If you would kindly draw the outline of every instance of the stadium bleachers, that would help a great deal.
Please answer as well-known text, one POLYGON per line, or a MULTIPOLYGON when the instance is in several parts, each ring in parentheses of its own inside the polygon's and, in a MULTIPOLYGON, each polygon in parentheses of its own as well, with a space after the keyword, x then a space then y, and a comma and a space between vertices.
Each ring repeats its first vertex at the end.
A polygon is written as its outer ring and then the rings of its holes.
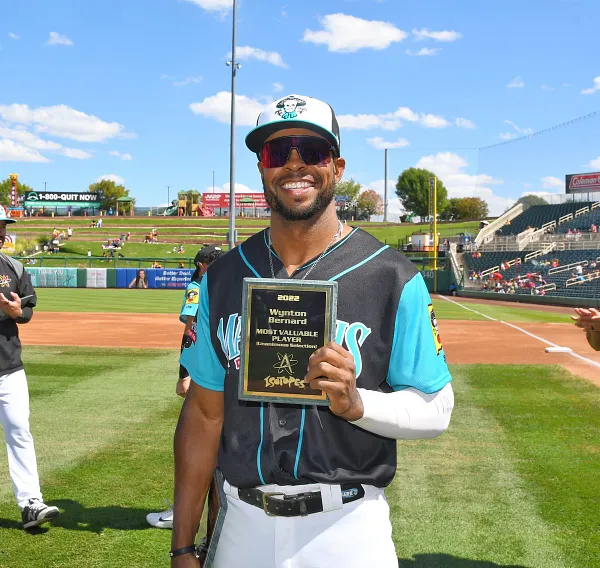
POLYGON ((520 215, 513 219, 509 225, 506 225, 499 230, 499 233, 505 236, 516 235, 531 227, 538 230, 545 224, 555 220, 558 224, 559 219, 565 215, 574 214, 578 210, 586 206, 591 207, 593 202, 571 202, 562 204, 550 205, 540 205, 532 206, 527 209, 520 215))
POLYGON ((588 213, 575 218, 571 221, 562 224, 555 228, 555 233, 566 233, 570 230, 579 230, 583 232, 588 232, 593 224, 600 227, 600 208, 596 208, 588 213))
MULTIPOLYGON (((464 262, 468 274, 482 272, 519 258, 522 262, 505 269, 500 268, 498 272, 502 274, 506 282, 517 277, 522 277, 530 273, 540 273, 547 284, 556 284, 556 291, 548 291, 546 295, 552 295, 566 297, 579 297, 583 298, 600 297, 600 279, 575 284, 567 287, 566 282, 572 278, 575 267, 562 271, 560 269, 567 266, 588 261, 588 265, 594 262, 598 264, 597 268, 588 268, 592 271, 600 269, 600 255, 598 250, 572 250, 568 251, 553 251, 525 262, 526 252, 499 252, 477 253, 464 255, 464 262), (542 264, 558 260, 558 271, 542 264)), ((517 290, 518 294, 529 294, 530 290, 517 290)))

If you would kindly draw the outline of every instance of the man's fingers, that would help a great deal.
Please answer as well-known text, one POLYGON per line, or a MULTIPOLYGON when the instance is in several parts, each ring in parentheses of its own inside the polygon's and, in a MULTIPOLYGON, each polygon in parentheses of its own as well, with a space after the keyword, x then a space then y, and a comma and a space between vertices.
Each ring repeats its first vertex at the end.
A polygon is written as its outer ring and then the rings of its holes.
POLYGON ((3 293, 0 293, 0 300, 3 302, 8 303, 8 299, 5 297, 3 293))
POLYGON ((311 365, 307 373, 304 378, 305 381, 309 382, 319 378, 325 377, 326 380, 338 381, 342 379, 342 373, 341 369, 327 362, 323 361, 315 365, 311 365))
POLYGON ((309 369, 323 362, 327 362, 336 367, 343 368, 348 366, 349 360, 340 353, 326 347, 324 347, 313 353, 309 359, 308 369, 309 369))

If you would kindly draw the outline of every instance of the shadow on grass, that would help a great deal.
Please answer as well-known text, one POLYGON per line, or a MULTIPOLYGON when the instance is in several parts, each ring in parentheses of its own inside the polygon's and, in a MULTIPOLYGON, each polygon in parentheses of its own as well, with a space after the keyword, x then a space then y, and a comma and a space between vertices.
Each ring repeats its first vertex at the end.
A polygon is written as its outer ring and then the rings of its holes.
POLYGON ((151 528, 146 521, 146 515, 157 510, 151 510, 113 506, 87 508, 72 500, 52 500, 46 504, 57 506, 61 511, 61 515, 52 521, 52 525, 70 530, 100 533, 105 529, 122 530, 139 530, 151 528))
POLYGON ((48 525, 39 526, 35 527, 25 530, 23 528, 22 522, 17 520, 0 518, 0 529, 12 529, 22 531, 25 533, 34 535, 37 534, 43 534, 48 532, 48 525))
POLYGON ((503 565, 492 562, 486 561, 471 560, 457 557, 446 554, 419 554, 410 559, 398 559, 399 568, 526 568, 525 566, 519 565, 503 565))

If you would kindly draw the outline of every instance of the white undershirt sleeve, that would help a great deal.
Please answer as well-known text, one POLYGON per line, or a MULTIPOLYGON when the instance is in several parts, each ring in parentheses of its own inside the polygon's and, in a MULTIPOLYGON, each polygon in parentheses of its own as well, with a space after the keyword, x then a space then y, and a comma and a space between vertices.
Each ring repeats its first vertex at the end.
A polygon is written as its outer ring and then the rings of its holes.
POLYGON ((358 388, 364 407, 364 413, 362 418, 351 423, 367 431, 386 437, 394 439, 420 439, 437 437, 447 429, 454 404, 454 396, 451 384, 447 383, 440 391, 430 394, 424 393, 412 387, 390 393, 386 393, 358 388))

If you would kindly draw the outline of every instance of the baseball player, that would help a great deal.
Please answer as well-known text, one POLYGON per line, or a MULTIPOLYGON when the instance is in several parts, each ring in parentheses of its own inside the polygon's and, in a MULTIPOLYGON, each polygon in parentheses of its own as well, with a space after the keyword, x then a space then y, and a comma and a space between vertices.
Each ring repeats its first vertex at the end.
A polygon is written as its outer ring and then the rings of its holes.
POLYGON ((571 317, 575 321, 575 325, 585 331, 587 340, 591 347, 597 351, 600 351, 600 310, 592 308, 577 308, 575 311, 577 315, 571 317))
MULTIPOLYGON (((182 352, 187 343, 191 344, 194 331, 192 329, 199 303, 199 291, 202 278, 210 264, 222 255, 222 248, 211 245, 206 245, 196 253, 194 261, 195 270, 185 292, 179 317, 180 321, 185 324, 181 348, 182 352)), ((149 513, 146 517, 147 522, 152 526, 158 528, 173 529, 173 509, 171 507, 165 511, 154 513, 149 513)), ((179 377, 176 387, 176 394, 184 398, 189 390, 190 380, 188 371, 180 364, 179 371, 179 377)))
MULTIPOLYGON (((21 359, 21 345, 18 335, 18 325, 30 322, 36 302, 36 295, 28 274, 24 270, 23 265, 0 252, 0 418, 6 442, 10 477, 12 481, 16 499, 22 515, 23 528, 27 529, 37 526, 58 516, 60 511, 55 507, 46 505, 43 501, 40 489, 35 450, 29 424, 29 395, 26 377, 21 359)), ((0 205, 0 250, 6 238, 6 226, 16 221, 8 217, 4 208, 0 205)))
POLYGON ((384 488, 394 479, 397 439, 435 438, 447 429, 455 400, 431 302, 421 275, 408 259, 363 231, 338 222, 333 188, 342 178, 346 162, 341 158, 338 122, 330 105, 307 96, 291 95, 271 104, 258 117, 257 127, 248 134, 245 144, 257 155, 265 196, 272 212, 270 227, 247 240, 211 266, 201 283, 195 343, 184 349, 180 361, 189 371, 192 380, 175 433, 174 527, 170 552, 173 568, 198 567, 193 545, 213 471, 218 465, 224 477, 227 509, 213 564, 214 568, 303 568, 358 567, 398 568, 384 488), (330 406, 266 404, 238 400, 243 279, 247 277, 305 279, 338 282, 336 338, 312 354, 305 378, 311 387, 327 392, 330 406), (290 101, 295 100, 294 113, 289 113, 290 101))

